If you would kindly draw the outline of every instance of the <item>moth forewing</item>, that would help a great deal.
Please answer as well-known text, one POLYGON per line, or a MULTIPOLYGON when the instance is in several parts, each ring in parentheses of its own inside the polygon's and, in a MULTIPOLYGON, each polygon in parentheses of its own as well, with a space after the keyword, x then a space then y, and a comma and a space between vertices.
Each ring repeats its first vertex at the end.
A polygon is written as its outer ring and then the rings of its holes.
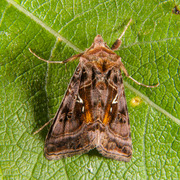
POLYGON ((115 67, 114 67, 108 71, 112 72, 109 78, 107 78, 108 86, 108 95, 104 119, 103 118, 104 129, 100 131, 100 143, 98 147, 97 148, 100 153, 104 156, 118 160, 126 161, 130 161, 130 160, 132 156, 132 146, 130 130, 129 118, 127 109, 127 105, 125 97, 124 88, 122 81, 122 78, 121 73, 119 69, 115 67))
POLYGON ((83 153, 87 152, 91 149, 93 148, 92 142, 90 140, 88 136, 87 126, 88 125, 79 118, 82 110, 81 111, 81 106, 78 100, 80 83, 82 76, 82 71, 81 62, 76 69, 74 74, 71 80, 64 97, 60 106, 54 118, 54 121, 52 125, 46 138, 44 151, 45 153, 45 157, 50 160, 55 159, 59 159, 65 157, 83 153))

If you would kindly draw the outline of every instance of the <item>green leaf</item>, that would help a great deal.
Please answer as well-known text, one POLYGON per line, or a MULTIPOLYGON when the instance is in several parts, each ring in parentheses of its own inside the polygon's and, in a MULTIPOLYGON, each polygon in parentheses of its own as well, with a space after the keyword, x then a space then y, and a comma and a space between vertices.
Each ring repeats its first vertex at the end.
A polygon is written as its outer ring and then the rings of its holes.
POLYGON ((1 35, 0 54, 0 140, 0 178, 5 179, 180 179, 180 119, 180 99, 179 95, 180 89, 179 73, 180 41, 180 15, 171 13, 175 5, 173 1, 127 1, 113 0, 107 1, 103 0, 83 1, 39 1, 1 0, 0 5, 1 11, 1 24, 0 31, 1 35), (89 47, 97 34, 101 34, 110 47, 119 36, 131 17, 133 21, 123 37, 121 47, 117 54, 121 56, 122 60, 131 76, 138 81, 150 85, 160 83, 159 87, 151 89, 139 86, 129 79, 124 77, 126 96, 130 118, 133 146, 133 159, 128 163, 122 162, 102 157, 95 149, 84 155, 79 155, 56 161, 48 161, 43 154, 44 141, 48 130, 46 128, 36 135, 31 134, 38 129, 56 113, 78 61, 68 63, 66 68, 63 64, 48 64, 39 60, 29 52, 28 47, 42 58, 61 61, 89 47), (139 105, 133 106, 132 99, 137 96, 142 99, 139 105))

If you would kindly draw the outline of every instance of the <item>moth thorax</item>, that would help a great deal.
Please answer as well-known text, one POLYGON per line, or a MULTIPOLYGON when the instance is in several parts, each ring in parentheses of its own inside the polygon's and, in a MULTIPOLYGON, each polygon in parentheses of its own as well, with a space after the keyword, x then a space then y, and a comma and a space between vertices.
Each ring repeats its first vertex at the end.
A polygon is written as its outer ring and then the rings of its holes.
POLYGON ((106 86, 105 82, 100 80, 100 82, 99 80, 96 84, 96 88, 100 90, 106 90, 107 88, 107 84, 106 86))
POLYGON ((94 40, 94 48, 101 47, 105 47, 105 44, 103 38, 102 39, 101 35, 97 35, 94 40))

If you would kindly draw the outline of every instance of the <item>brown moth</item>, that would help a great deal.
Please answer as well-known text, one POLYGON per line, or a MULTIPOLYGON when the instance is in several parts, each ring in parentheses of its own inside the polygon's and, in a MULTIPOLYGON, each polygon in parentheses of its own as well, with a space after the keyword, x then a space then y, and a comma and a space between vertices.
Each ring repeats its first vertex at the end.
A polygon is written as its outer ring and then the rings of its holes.
POLYGON ((121 41, 120 39, 125 32, 131 21, 130 20, 123 33, 110 49, 99 34, 96 36, 92 45, 83 53, 74 56, 62 62, 47 61, 39 57, 38 58, 49 63, 65 63, 80 57, 79 63, 71 80, 61 104, 53 120, 53 122, 46 138, 44 151, 45 153, 45 157, 50 160, 63 158, 69 156, 85 153, 94 148, 95 148, 105 157, 123 161, 130 161, 132 154, 132 145, 128 112, 127 107, 121 70, 123 70, 126 76, 127 76, 139 84, 148 87, 156 87, 154 86, 149 86, 139 83, 128 75, 127 71, 121 61, 121 58, 114 51, 120 47, 121 41))

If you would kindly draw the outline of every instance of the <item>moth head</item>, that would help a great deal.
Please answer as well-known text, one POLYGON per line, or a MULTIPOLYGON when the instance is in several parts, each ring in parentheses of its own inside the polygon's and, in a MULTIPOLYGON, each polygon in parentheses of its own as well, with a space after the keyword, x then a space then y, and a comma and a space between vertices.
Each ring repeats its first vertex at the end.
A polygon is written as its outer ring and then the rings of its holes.
POLYGON ((94 48, 99 47, 106 47, 106 45, 101 35, 97 35, 94 40, 94 48))

